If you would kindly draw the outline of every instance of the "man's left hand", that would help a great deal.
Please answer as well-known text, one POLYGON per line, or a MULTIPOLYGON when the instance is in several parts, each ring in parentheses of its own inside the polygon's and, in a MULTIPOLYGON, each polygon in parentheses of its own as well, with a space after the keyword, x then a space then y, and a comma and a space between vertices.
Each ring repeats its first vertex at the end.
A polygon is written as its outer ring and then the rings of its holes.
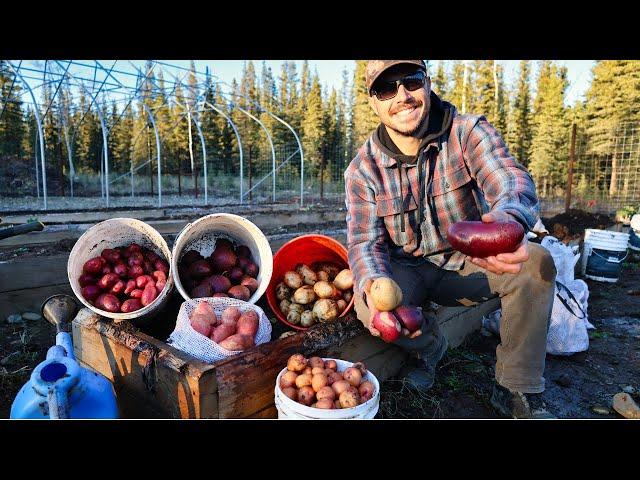
MULTIPOLYGON (((473 263, 490 272, 500 275, 507 273, 515 274, 519 273, 522 268, 522 263, 526 262, 529 258, 528 245, 526 234, 519 246, 513 253, 502 253, 495 256, 491 256, 483 258, 471 257, 467 257, 473 263)), ((481 219, 485 223, 490 223, 498 221, 515 221, 507 212, 496 211, 482 215, 481 219)))

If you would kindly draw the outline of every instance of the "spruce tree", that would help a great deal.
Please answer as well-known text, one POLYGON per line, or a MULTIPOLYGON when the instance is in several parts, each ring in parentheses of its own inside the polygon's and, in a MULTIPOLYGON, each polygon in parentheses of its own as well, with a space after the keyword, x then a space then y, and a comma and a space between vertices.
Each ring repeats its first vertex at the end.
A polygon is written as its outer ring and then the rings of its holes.
POLYGON ((309 93, 307 97, 307 104, 304 117, 302 120, 302 131, 303 135, 302 142, 305 155, 305 169, 312 175, 317 175, 323 155, 322 149, 325 136, 325 119, 323 113, 322 93, 318 77, 314 75, 309 93))
POLYGON ((460 61, 454 61, 452 69, 450 82, 451 88, 447 100, 454 105, 459 113, 464 113, 462 110, 462 106, 464 83, 464 64, 460 61))
POLYGON ((448 92, 447 78, 444 63, 444 61, 440 61, 435 75, 432 79, 432 90, 442 99, 446 99, 448 92))
POLYGON ((352 137, 354 146, 357 150, 379 125, 379 119, 369 104, 369 94, 367 89, 365 80, 366 60, 357 60, 354 73, 352 91, 352 110, 353 114, 352 133, 352 137))
POLYGON ((524 60, 519 63, 519 70, 516 88, 512 104, 509 124, 510 128, 507 140, 511 152, 519 162, 526 166, 529 164, 532 134, 531 115, 530 66, 529 61, 524 60))

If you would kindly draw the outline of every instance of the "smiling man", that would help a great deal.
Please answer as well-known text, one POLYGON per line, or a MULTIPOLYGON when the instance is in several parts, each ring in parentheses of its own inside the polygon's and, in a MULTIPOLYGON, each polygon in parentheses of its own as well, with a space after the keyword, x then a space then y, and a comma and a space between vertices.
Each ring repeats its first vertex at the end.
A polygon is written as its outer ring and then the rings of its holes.
MULTIPOLYGON (((449 306, 472 305, 500 296, 502 309, 501 342, 496 351, 495 385, 491 401, 500 414, 517 418, 549 418, 540 394, 543 390, 547 331, 554 295, 555 266, 549 253, 539 245, 527 243, 526 238, 515 252, 484 258, 468 258, 452 249, 446 238, 446 230, 452 223, 464 220, 501 221, 516 220, 528 231, 534 226, 540 212, 534 184, 526 169, 511 156, 499 134, 482 115, 458 115, 455 107, 432 92, 425 64, 422 60, 370 60, 367 65, 365 79, 371 106, 381 123, 361 147, 345 173, 349 262, 355 278, 355 306, 358 317, 374 336, 380 334, 370 323, 376 311, 367 297, 373 279, 390 276, 402 288, 405 305, 424 306, 430 301, 449 306)), ((435 319, 425 316, 421 329, 395 342, 412 354, 412 360, 402 373, 413 387, 424 391, 432 386, 436 367, 448 347, 435 319)))

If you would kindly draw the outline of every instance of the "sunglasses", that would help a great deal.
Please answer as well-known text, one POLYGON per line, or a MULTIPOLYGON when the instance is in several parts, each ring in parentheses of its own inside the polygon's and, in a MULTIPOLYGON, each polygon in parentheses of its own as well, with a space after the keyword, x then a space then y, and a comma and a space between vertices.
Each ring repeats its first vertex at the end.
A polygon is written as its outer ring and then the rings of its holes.
POLYGON ((380 81, 375 83, 372 87, 370 93, 371 96, 375 95, 380 101, 385 101, 394 98, 397 94, 399 86, 401 83, 407 91, 416 91, 424 86, 426 79, 426 74, 421 70, 413 74, 408 75, 398 80, 392 81, 380 81))

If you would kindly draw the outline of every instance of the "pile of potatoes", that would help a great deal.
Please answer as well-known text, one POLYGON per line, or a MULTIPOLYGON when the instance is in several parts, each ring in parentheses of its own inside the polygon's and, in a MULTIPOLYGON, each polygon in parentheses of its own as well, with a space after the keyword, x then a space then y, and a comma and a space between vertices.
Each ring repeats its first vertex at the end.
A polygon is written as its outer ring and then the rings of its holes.
POLYGON ((257 313, 250 309, 243 311, 234 306, 227 307, 218 318, 210 304, 205 301, 201 301, 190 315, 189 320, 193 329, 227 350, 236 351, 242 351, 255 346, 255 338, 259 328, 259 318, 257 313))
POLYGON ((295 354, 288 358, 287 370, 280 378, 279 386, 283 393, 289 398, 303 405, 323 409, 333 409, 352 408, 364 403, 372 398, 375 392, 375 385, 371 382, 363 379, 367 372, 365 365, 361 362, 356 363, 342 372, 338 372, 337 362, 333 360, 324 360, 319 357, 306 358, 301 354, 295 354))
POLYGON ((298 264, 294 270, 285 272, 282 281, 276 285, 276 297, 279 301, 279 308, 289 323, 307 328, 318 322, 332 322, 343 313, 353 296, 353 275, 350 269, 341 269, 331 262, 318 262, 311 268, 305 264, 298 264))

